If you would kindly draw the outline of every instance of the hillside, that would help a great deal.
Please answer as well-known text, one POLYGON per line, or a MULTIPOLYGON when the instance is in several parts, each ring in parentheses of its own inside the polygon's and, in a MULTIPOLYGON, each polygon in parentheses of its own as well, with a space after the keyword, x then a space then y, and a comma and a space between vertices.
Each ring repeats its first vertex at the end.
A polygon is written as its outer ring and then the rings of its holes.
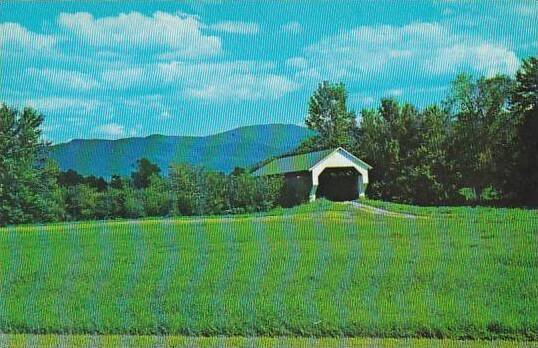
POLYGON ((467 208, 428 208, 382 205, 421 216, 413 219, 372 214, 345 204, 319 201, 289 209, 276 209, 268 213, 220 217, 186 217, 123 221, 99 221, 0 228, 0 333, 137 334, 167 334, 199 336, 418 337, 464 339, 538 339, 537 217, 535 212, 521 209, 467 208))
POLYGON ((136 160, 144 157, 157 164, 167 174, 169 163, 186 163, 203 166, 209 169, 227 172, 232 171, 235 166, 246 167, 266 158, 288 151, 294 148, 303 140, 313 133, 309 129, 295 125, 271 124, 267 125, 248 126, 213 135, 196 137, 192 136, 175 136, 153 135, 143 138, 137 137, 114 140, 86 140, 78 139, 65 143, 52 146, 50 157, 58 162, 62 170, 73 169, 84 175, 94 175, 109 178, 114 174, 128 175, 133 171, 136 160))

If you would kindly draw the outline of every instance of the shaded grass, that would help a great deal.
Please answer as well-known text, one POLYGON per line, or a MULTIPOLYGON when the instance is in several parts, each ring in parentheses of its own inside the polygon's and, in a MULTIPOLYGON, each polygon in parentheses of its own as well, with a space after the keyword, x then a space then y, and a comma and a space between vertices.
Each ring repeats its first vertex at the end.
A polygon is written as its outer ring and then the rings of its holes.
POLYGON ((535 212, 516 209, 458 208, 448 216, 443 211, 425 207, 429 219, 406 219, 370 214, 347 205, 323 201, 287 210, 283 209, 252 216, 191 218, 23 226, 0 229, 0 331, 7 333, 53 333, 218 336, 250 336, 251 343, 257 340, 256 336, 354 337, 420 337, 494 339, 538 339, 538 219, 535 212))

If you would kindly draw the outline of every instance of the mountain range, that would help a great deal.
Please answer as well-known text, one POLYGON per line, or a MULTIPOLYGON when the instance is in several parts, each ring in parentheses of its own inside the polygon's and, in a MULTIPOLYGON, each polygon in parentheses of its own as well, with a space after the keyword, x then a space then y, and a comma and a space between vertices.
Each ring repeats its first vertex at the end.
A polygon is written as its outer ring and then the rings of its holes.
POLYGON ((268 124, 242 127, 221 133, 207 136, 176 136, 152 135, 145 137, 136 137, 113 140, 91 139, 77 139, 64 143, 51 146, 49 157, 58 162, 61 170, 73 169, 84 175, 93 175, 108 178, 115 174, 124 176, 129 175, 135 168, 136 161, 141 158, 146 158, 160 167, 163 174, 167 175, 170 163, 187 163, 226 173, 230 172, 236 167, 248 167, 262 160, 291 150, 298 146, 301 142, 314 133, 307 128, 289 124, 268 124))

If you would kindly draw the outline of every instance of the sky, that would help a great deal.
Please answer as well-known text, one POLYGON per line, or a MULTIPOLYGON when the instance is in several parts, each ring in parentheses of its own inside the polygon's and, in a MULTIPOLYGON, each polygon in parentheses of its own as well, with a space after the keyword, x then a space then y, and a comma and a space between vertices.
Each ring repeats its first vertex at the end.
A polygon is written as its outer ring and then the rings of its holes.
POLYGON ((154 134, 181 135, 207 135, 247 125, 273 123, 304 124, 309 97, 321 81, 344 82, 348 92, 348 106, 359 113, 361 109, 376 107, 381 97, 390 97, 422 107, 442 100, 456 75, 464 71, 474 76, 513 75, 523 58, 538 54, 538 1, 442 1, 186 1, 181 3, 164 1, 86 2, 33 2, 1 1, 0 9, 0 101, 19 108, 30 105, 45 115, 43 136, 55 144, 77 138, 100 138, 113 139, 154 134))

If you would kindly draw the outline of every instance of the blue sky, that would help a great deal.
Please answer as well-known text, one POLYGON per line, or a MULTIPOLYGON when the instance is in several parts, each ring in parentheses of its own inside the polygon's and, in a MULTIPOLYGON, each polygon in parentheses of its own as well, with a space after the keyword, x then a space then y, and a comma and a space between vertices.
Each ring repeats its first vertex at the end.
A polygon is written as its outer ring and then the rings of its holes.
POLYGON ((46 115, 44 136, 55 143, 77 138, 117 138, 155 134, 205 135, 245 125, 265 123, 286 123, 303 124, 309 97, 320 81, 344 82, 348 88, 350 108, 358 111, 365 107, 375 107, 381 97, 389 96, 421 106, 440 101, 458 72, 489 76, 497 73, 514 74, 522 58, 538 53, 538 1, 448 1, 414 1, 338 1, 281 1, 235 2, 231 1, 153 2, 54 2, 39 3, 3 1, 0 5, 0 100, 18 107, 33 106, 46 115))

